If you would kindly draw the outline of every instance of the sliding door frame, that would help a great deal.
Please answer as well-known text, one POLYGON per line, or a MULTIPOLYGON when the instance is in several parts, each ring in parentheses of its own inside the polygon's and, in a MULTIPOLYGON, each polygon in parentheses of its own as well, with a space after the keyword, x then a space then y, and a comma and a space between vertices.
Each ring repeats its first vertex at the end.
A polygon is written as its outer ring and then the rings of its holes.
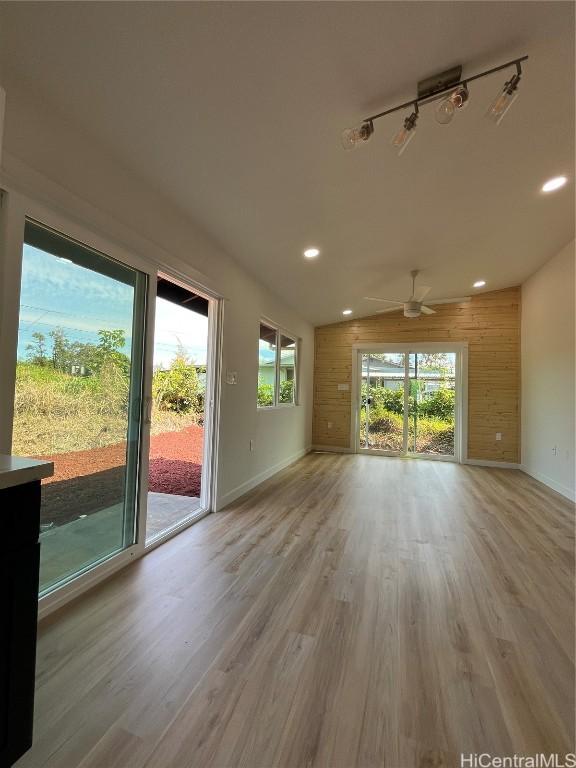
MULTIPOLYGON (((443 352, 454 353, 456 357, 455 386, 455 426, 454 455, 450 456, 409 453, 409 458, 428 459, 464 463, 467 459, 468 407, 468 342, 430 342, 409 344, 389 343, 372 344, 368 343, 354 344, 352 348, 351 432, 350 448, 353 453, 366 453, 387 456, 404 457, 404 453, 361 448, 360 443, 360 424, 362 365, 362 355, 369 352, 384 353, 405 353, 405 371, 408 369, 410 353, 443 352)), ((407 389, 409 385, 405 375, 404 386, 404 410, 406 411, 408 396, 407 389)), ((404 425, 404 444, 406 441, 407 421, 405 412, 404 425)))
MULTIPOLYGON (((150 543, 146 544, 146 511, 149 475, 147 470, 145 480, 140 484, 139 527, 143 532, 143 548, 147 553, 190 526, 212 511, 216 488, 217 444, 217 419, 219 411, 219 386, 221 367, 221 323, 222 302, 215 299, 194 283, 171 268, 161 268, 157 274, 178 285, 208 300, 208 321, 205 400, 204 411, 203 457, 201 475, 201 483, 200 508, 166 531, 155 537, 150 543)), ((149 378, 149 387, 146 391, 151 392, 153 369, 153 343, 154 333, 149 333, 147 339, 152 346, 146 358, 149 378)), ((152 397, 147 397, 144 419, 149 427, 151 422, 152 397)), ((148 458, 150 442, 150 430, 148 428, 142 448, 148 458)), ((152 289, 154 308, 151 314, 151 328, 154 328, 156 293, 156 281, 152 289)))
MULTIPOLYGON (((362 408, 362 393, 361 389, 362 375, 362 357, 367 354, 367 350, 359 350, 357 354, 356 366, 360 366, 356 372, 356 376, 358 383, 356 398, 353 390, 353 405, 357 402, 357 416, 356 429, 357 437, 355 445, 355 452, 392 457, 402 457, 404 452, 402 448, 397 450, 377 448, 369 448, 361 446, 360 426, 360 416, 362 408)), ((369 352, 378 351, 371 347, 368 353, 367 376, 367 391, 369 394, 370 384, 370 357, 369 352)), ((366 411, 366 442, 368 442, 369 436, 369 424, 370 404, 367 402, 366 411)), ((408 431, 407 422, 403 417, 403 446, 405 443, 408 431)), ((406 377, 404 376, 403 386, 404 402, 406 402, 407 394, 407 386, 406 377)), ((404 370, 406 370, 406 355, 404 361, 404 370)))
POLYGON ((81 220, 60 212, 34 199, 3 180, 0 189, 0 325, 0 360, 2 371, 0 378, 0 453, 10 454, 12 445, 21 281, 25 224, 27 220, 35 221, 120 263, 145 273, 148 277, 144 330, 144 361, 142 373, 142 396, 140 406, 141 434, 138 458, 138 483, 135 544, 92 565, 39 599, 39 619, 47 615, 130 563, 212 511, 216 497, 217 471, 217 446, 222 339, 222 296, 200 285, 193 278, 161 260, 155 261, 135 255, 133 251, 99 233, 81 220), (154 323, 157 276, 159 272, 199 293, 209 300, 209 358, 207 362, 207 397, 209 413, 205 423, 205 446, 202 479, 203 486, 200 511, 146 548, 145 544, 150 432, 150 418, 153 365, 154 323))

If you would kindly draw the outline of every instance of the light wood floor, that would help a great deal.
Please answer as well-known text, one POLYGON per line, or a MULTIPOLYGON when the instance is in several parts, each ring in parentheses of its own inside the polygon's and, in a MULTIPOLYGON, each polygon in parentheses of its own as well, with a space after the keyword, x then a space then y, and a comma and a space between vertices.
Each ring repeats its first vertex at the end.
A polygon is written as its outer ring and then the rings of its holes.
POLYGON ((208 517, 50 619, 42 629, 39 645, 35 746, 17 768, 257 768, 317 766, 339 768, 459 766, 460 752, 487 752, 502 755, 574 751, 574 519, 572 505, 520 472, 367 456, 315 454, 305 458, 223 512, 208 517))

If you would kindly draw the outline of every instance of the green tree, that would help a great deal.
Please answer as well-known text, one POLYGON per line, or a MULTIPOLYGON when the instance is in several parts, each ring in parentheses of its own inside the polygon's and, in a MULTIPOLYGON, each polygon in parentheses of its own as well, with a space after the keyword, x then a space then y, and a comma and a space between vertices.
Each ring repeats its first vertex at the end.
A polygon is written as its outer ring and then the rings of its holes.
POLYGON ((66 371, 72 363, 71 356, 70 343, 62 328, 60 326, 49 333, 52 342, 52 363, 54 368, 62 371, 66 371))
POLYGON ((99 373, 106 366, 112 365, 119 369, 125 376, 129 375, 130 361, 127 355, 120 351, 126 345, 125 333, 122 329, 108 330, 101 330, 98 331, 99 341, 97 345, 91 344, 80 345, 76 351, 81 358, 77 363, 86 365, 92 372, 99 373))
POLYGON ((34 332, 32 335, 33 342, 26 345, 27 355, 30 362, 36 365, 43 366, 47 365, 46 340, 45 335, 39 332, 34 332))
POLYGON ((124 347, 126 342, 124 329, 117 329, 113 330, 98 330, 99 341, 98 348, 103 356, 108 357, 113 357, 118 351, 120 349, 124 347))

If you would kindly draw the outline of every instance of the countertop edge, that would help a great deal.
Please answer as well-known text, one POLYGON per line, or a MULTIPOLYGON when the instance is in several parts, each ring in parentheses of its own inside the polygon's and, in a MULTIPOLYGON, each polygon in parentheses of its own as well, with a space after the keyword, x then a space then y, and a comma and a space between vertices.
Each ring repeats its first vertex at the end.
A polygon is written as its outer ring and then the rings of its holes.
POLYGON ((54 466, 53 462, 21 457, 4 455, 0 454, 0 490, 21 485, 48 477, 54 475, 54 466))

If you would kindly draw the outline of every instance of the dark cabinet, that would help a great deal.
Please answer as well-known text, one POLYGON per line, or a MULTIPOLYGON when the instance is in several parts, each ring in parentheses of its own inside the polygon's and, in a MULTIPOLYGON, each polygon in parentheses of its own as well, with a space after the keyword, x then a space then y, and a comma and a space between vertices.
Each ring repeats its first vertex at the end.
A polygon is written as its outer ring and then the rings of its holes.
POLYGON ((39 578, 39 553, 40 480, 0 490, 0 595, 0 767, 8 768, 32 745, 39 578))

